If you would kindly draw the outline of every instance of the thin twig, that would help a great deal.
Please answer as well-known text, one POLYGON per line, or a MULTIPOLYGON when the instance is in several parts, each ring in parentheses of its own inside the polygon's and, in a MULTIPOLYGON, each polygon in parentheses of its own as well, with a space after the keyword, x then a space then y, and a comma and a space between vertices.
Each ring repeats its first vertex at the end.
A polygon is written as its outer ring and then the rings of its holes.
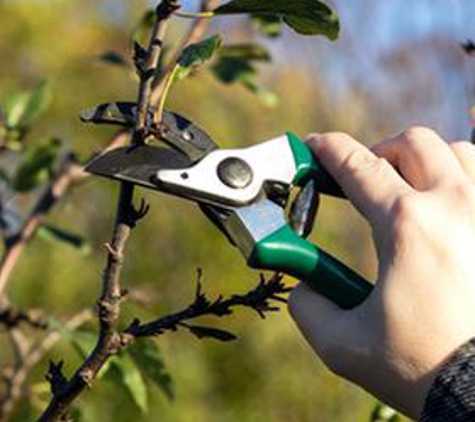
POLYGON ((12 329, 18 327, 21 323, 25 323, 31 327, 39 329, 47 329, 47 319, 42 310, 38 309, 21 310, 9 305, 5 307, 0 307, 0 324, 4 325, 8 329, 12 329))
POLYGON ((190 19, 207 19, 212 18, 215 16, 213 12, 202 12, 194 13, 190 12, 176 11, 174 15, 181 18, 190 19))
POLYGON ((124 332, 125 336, 131 336, 135 338, 163 335, 167 331, 174 331, 181 327, 187 327, 184 322, 189 321, 207 315, 221 317, 229 315, 233 313, 234 308, 239 307, 244 307, 249 308, 258 313, 260 317, 265 318, 266 313, 276 311, 280 309, 272 304, 272 301, 283 302, 287 300, 280 295, 288 293, 291 289, 283 283, 283 279, 281 275, 275 274, 271 279, 267 280, 262 276, 258 285, 251 291, 243 295, 234 295, 226 299, 220 296, 214 301, 210 301, 202 291, 202 286, 199 278, 194 302, 189 306, 183 310, 148 323, 142 323, 136 319, 124 332))
POLYGON ((147 113, 151 97, 153 83, 163 46, 163 39, 165 34, 169 19, 174 12, 179 8, 175 0, 162 1, 156 8, 156 17, 152 34, 150 40, 149 47, 143 67, 139 67, 138 71, 141 83, 140 84, 138 99, 138 115, 135 128, 135 131, 139 136, 146 125, 147 113))
MULTIPOLYGON (((3 380, 6 386, 4 395, 0 399, 0 421, 7 421, 11 415, 15 407, 25 394, 26 381, 30 372, 47 354, 61 338, 61 332, 55 331, 50 333, 37 344, 33 345, 27 341, 25 337, 21 340, 18 329, 10 332, 14 349, 14 354, 16 361, 13 368, 8 368, 2 372, 4 376, 3 380)), ((70 330, 75 330, 86 322, 91 319, 93 313, 89 310, 84 310, 73 316, 65 322, 64 326, 70 330)))
MULTIPOLYGON (((191 26, 180 47, 175 55, 172 59, 160 78, 154 81, 150 100, 150 104, 154 106, 158 104, 163 96, 165 86, 169 73, 173 71, 178 61, 180 54, 186 47, 199 41, 202 39, 211 21, 210 19, 205 19, 201 18, 195 20, 191 26)), ((200 13, 204 13, 212 11, 217 7, 219 0, 202 0, 201 2, 200 13)))

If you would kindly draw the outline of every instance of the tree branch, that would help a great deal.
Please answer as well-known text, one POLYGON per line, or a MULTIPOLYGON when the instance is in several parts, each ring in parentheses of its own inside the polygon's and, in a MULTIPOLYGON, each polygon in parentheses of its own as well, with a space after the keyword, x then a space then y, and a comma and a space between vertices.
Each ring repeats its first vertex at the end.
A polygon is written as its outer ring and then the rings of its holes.
POLYGON ((156 9, 156 17, 149 44, 149 48, 146 54, 145 60, 142 62, 136 60, 136 63, 144 63, 138 65, 137 69, 141 82, 139 90, 138 105, 138 115, 135 130, 136 134, 141 135, 143 130, 146 126, 146 121, 148 108, 151 104, 152 85, 162 50, 164 37, 169 19, 174 12, 181 7, 177 4, 177 0, 167 0, 160 2, 156 9))
MULTIPOLYGON (((181 53, 186 47, 201 40, 203 37, 211 21, 210 19, 200 17, 195 19, 183 41, 181 46, 160 78, 154 81, 150 101, 150 105, 157 105, 162 97, 164 88, 170 72, 174 69, 181 53)), ((206 13, 212 11, 217 7, 219 0, 202 0, 201 2, 200 13, 206 13)))
POLYGON ((288 293, 291 289, 284 284, 282 275, 276 274, 270 279, 266 280, 262 275, 258 286, 246 294, 242 295, 234 295, 226 299, 220 296, 214 301, 210 301, 202 291, 201 276, 200 272, 197 286, 197 290, 194 302, 189 306, 183 310, 148 323, 142 324, 139 320, 135 320, 124 332, 125 336, 124 343, 132 340, 130 336, 134 339, 142 337, 158 336, 163 334, 167 331, 174 331, 181 327, 187 328, 186 324, 182 323, 207 315, 211 315, 221 317, 231 315, 235 307, 246 307, 251 309, 258 313, 260 317, 265 318, 266 313, 276 311, 280 308, 271 305, 271 301, 287 302, 281 295, 288 293))
POLYGON ((21 323, 25 323, 31 327, 39 329, 47 329, 47 319, 42 310, 38 309, 30 309, 25 311, 9 305, 3 308, 0 308, 0 324, 4 325, 8 329, 17 328, 21 323))
MULTIPOLYGON (((116 215, 117 215, 111 242, 106 246, 108 251, 107 265, 104 271, 102 293, 98 303, 99 334, 95 348, 69 381, 61 373, 61 364, 52 364, 48 373, 53 397, 45 411, 39 418, 37 422, 47 422, 59 421, 63 419, 70 405, 85 389, 91 385, 100 370, 108 359, 122 348, 122 337, 117 330, 117 324, 120 313, 120 303, 123 296, 120 279, 125 248, 132 230, 138 220, 144 217, 148 210, 148 206, 143 202, 139 210, 135 210, 133 206, 134 185, 122 182, 116 215)), ((166 22, 178 7, 176 0, 162 0, 156 8, 156 19, 147 51, 137 47, 135 61, 140 78, 140 84, 138 92, 138 113, 133 135, 133 143, 140 143, 145 141, 147 129, 147 116, 150 105, 150 99, 152 83, 162 50, 163 38, 166 27, 166 22)))
MULTIPOLYGON (((11 330, 11 335, 14 351, 15 360, 14 367, 6 368, 2 371, 3 375, 3 381, 6 387, 4 395, 0 399, 0 421, 7 421, 11 415, 15 407, 25 394, 26 381, 29 373, 46 355, 61 338, 61 332, 55 331, 50 333, 38 343, 33 346, 18 330, 11 330)), ((86 322, 91 319, 93 313, 89 310, 84 310, 68 319, 65 323, 65 327, 71 330, 75 330, 86 322)))

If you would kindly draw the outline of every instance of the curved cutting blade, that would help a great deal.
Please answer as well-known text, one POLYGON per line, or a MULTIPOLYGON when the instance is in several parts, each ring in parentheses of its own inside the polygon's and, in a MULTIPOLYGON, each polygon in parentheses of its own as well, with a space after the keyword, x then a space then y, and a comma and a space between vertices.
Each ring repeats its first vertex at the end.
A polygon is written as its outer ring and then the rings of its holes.
POLYGON ((159 170, 188 168, 192 164, 192 160, 182 153, 172 149, 143 145, 120 148, 110 151, 95 158, 85 167, 85 171, 101 176, 131 183, 156 190, 160 190, 156 183, 152 183, 152 178, 156 175, 159 170))
MULTIPOLYGON (((168 110, 164 110, 159 128, 155 135, 173 148, 185 154, 193 160, 196 161, 200 160, 210 152, 218 148, 216 144, 208 134, 196 124, 179 114, 168 110)), ((132 128, 135 124, 137 111, 137 104, 130 102, 117 102, 103 104, 85 111, 81 115, 81 120, 86 123, 105 124, 113 124, 132 128)), ((150 126, 153 122, 153 109, 149 108, 147 115, 146 124, 150 126)))

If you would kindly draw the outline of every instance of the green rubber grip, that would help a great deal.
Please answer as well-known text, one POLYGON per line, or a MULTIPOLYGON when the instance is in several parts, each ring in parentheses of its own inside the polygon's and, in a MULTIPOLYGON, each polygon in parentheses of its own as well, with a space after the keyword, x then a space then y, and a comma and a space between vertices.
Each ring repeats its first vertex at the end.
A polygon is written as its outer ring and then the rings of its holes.
POLYGON ((315 291, 329 299, 345 310, 356 307, 364 301, 373 289, 373 285, 335 258, 325 252, 311 242, 300 237, 288 226, 284 226, 276 232, 257 243, 254 248, 248 260, 248 265, 252 268, 282 272, 303 281, 315 291))
POLYGON ((329 195, 339 197, 346 197, 340 187, 328 172, 323 167, 308 146, 303 142, 292 132, 287 132, 288 140, 294 156, 296 167, 296 173, 293 181, 296 186, 303 186, 311 179, 313 179, 315 183, 317 191, 329 195))
MULTIPOLYGON (((256 243, 248 259, 248 265, 252 268, 282 272, 302 280, 315 291, 329 299, 342 308, 349 309, 356 307, 364 301, 373 289, 373 285, 347 266, 309 241, 298 236, 289 225, 285 225, 275 232, 256 243)), ((292 133, 288 131, 287 136, 295 161, 296 171, 293 184, 303 187, 309 180, 313 180, 318 192, 339 197, 345 197, 344 193, 336 182, 323 167, 307 145, 292 133)))

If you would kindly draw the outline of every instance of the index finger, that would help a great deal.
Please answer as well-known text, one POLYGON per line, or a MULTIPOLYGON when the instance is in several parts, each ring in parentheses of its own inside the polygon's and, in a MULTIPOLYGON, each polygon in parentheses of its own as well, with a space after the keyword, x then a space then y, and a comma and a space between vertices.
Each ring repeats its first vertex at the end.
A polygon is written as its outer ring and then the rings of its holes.
POLYGON ((397 198, 407 193, 413 192, 413 190, 386 160, 377 156, 365 146, 347 134, 335 132, 318 135, 310 135, 307 139, 308 143, 321 163, 334 178, 352 203, 368 220, 371 224, 375 224, 387 215, 397 198))

